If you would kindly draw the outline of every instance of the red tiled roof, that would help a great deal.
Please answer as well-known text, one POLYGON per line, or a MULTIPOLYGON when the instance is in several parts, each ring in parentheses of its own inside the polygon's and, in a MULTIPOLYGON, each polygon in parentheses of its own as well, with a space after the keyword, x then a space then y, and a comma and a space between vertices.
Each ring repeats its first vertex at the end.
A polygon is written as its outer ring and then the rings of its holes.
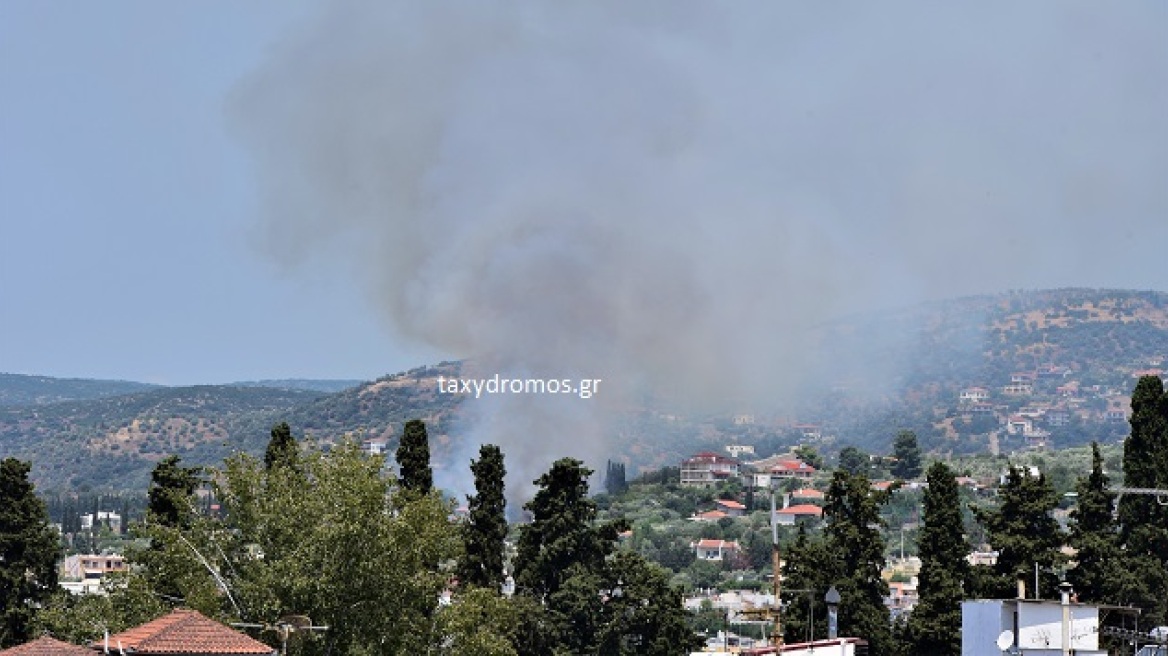
POLYGON ((800 504, 781 509, 777 511, 778 514, 801 515, 807 515, 822 516, 823 510, 818 506, 810 504, 800 504))
POLYGON ((710 549, 738 549, 738 544, 734 541, 725 541, 717 539, 701 539, 696 543, 696 547, 710 549))
POLYGON ((821 499, 825 497, 824 493, 814 489, 806 488, 791 491, 791 497, 796 498, 810 498, 821 499))
POLYGON ((720 499, 715 501, 716 505, 717 505, 732 509, 739 510, 744 510, 745 506, 739 502, 732 500, 728 500, 720 499))
POLYGON ((771 472, 796 471, 804 471, 815 472, 816 469, 799 460, 786 460, 778 462, 772 469, 771 472))
MULTIPOLYGON (((273 654, 276 650, 269 646, 207 617, 194 610, 180 609, 155 620, 109 637, 111 652, 119 646, 128 654, 143 654, 176 655, 191 654, 228 656, 232 655, 273 654)), ((104 646, 104 641, 93 642, 93 648, 101 650, 104 646)))
POLYGON ((4 650, 0 650, 0 656, 94 656, 94 652, 88 648, 60 641, 48 636, 43 636, 32 641, 4 650))
POLYGON ((717 510, 713 510, 694 515, 697 519, 706 519, 710 520, 719 519, 729 516, 725 512, 717 510))

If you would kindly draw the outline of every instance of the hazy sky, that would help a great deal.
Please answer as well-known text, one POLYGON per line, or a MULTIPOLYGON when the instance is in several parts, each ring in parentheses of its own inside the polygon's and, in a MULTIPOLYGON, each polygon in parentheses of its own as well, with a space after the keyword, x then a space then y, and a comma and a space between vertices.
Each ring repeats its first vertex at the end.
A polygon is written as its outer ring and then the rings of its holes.
POLYGON ((952 10, 930 4, 878 3, 815 9, 801 3, 330 3, 327 7, 289 2, 0 2, 0 371, 182 383, 280 377, 371 377, 472 350, 541 351, 536 366, 566 356, 573 364, 642 358, 627 373, 656 369, 665 380, 688 372, 671 364, 681 354, 700 372, 784 340, 774 329, 734 330, 734 325, 788 326, 785 310, 818 319, 849 308, 1023 288, 1076 285, 1168 290, 1168 8, 1160 1, 1109 3, 979 3, 952 10), (608 257, 615 263, 580 285, 579 272, 608 257), (547 341, 570 320, 582 339, 547 341), (683 326, 672 339, 660 340, 663 326, 683 326))

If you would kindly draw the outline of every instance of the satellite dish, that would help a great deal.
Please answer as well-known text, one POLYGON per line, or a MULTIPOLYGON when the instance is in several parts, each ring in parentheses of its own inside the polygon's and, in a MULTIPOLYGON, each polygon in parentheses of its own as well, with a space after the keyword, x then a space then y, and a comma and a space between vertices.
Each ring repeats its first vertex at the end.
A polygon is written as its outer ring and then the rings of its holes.
POLYGON ((1013 644, 1014 640, 1014 636, 1013 632, 1009 630, 1004 630, 998 637, 996 643, 999 649, 1000 650, 1004 651, 1010 648, 1013 644))

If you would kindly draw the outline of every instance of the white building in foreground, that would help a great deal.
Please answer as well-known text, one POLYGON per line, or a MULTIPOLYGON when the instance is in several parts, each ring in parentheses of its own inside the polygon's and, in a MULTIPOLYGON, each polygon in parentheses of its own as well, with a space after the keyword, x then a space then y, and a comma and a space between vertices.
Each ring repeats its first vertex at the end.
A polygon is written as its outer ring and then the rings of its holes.
POLYGON ((997 643, 1000 637, 1009 632, 1006 639, 1010 647, 1017 647, 1019 656, 1063 656, 1064 635, 1068 636, 1071 652, 1077 656, 1107 656, 1107 651, 1099 648, 1099 607, 1076 603, 1063 603, 1047 600, 1011 599, 1007 600, 970 600, 962 603, 962 656, 1002 656, 1003 651, 997 643))

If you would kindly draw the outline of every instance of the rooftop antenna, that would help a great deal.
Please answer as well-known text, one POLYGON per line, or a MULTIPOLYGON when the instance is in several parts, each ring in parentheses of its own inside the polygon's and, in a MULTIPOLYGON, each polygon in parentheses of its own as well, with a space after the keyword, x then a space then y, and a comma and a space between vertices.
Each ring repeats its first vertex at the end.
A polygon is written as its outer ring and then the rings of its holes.
POLYGON ((313 625, 311 619, 305 615, 290 614, 282 617, 273 624, 233 623, 232 626, 240 628, 252 628, 275 632, 281 643, 281 656, 287 656, 287 645, 290 638, 296 634, 307 631, 313 632, 320 631, 327 631, 330 627, 326 625, 313 625))

